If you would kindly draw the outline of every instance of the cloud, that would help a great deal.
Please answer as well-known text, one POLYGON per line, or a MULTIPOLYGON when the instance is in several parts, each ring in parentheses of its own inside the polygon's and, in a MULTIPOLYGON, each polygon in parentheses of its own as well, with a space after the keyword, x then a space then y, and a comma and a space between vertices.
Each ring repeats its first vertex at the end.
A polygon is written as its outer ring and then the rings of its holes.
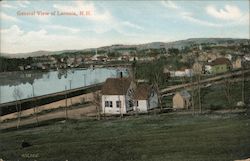
POLYGON ((219 27, 222 25, 218 24, 217 24, 196 18, 192 12, 186 12, 185 9, 178 6, 173 2, 168 0, 167 2, 166 0, 162 2, 165 7, 174 9, 177 13, 175 14, 180 18, 193 23, 204 26, 215 27, 219 27))
POLYGON ((213 23, 203 20, 199 19, 194 17, 192 13, 188 12, 183 12, 181 13, 182 19, 187 20, 194 23, 205 26, 216 27, 220 27, 223 25, 219 24, 213 23))
POLYGON ((138 25, 128 21, 124 20, 120 20, 113 16, 110 11, 104 8, 100 8, 100 9, 95 6, 94 3, 90 2, 79 1, 75 1, 72 5, 68 5, 56 4, 53 5, 54 8, 60 11, 72 11, 76 12, 83 11, 90 11, 91 15, 82 17, 79 18, 83 19, 83 18, 92 22, 93 26, 91 28, 93 31, 100 34, 111 30, 114 30, 122 34, 126 35, 130 35, 132 33, 125 32, 126 28, 132 28, 137 30, 141 30, 143 28, 138 25))
POLYGON ((237 6, 229 5, 225 5, 225 7, 220 9, 215 8, 217 7, 211 6, 207 6, 206 9, 207 14, 213 17, 224 20, 237 20, 242 17, 242 14, 240 10, 237 6))
POLYGON ((165 0, 163 1, 162 2, 162 3, 165 7, 173 9, 178 9, 179 7, 173 2, 169 0, 165 0))
POLYGON ((126 26, 140 30, 144 30, 144 28, 138 25, 132 23, 128 21, 124 21, 123 20, 122 25, 126 26))
POLYGON ((28 1, 17 1, 18 6, 24 8, 25 8, 31 3, 28 1))
POLYGON ((107 40, 103 41, 103 39, 99 39, 94 37, 90 37, 87 39, 78 34, 74 34, 66 35, 68 34, 59 35, 61 34, 52 33, 50 34, 47 30, 43 29, 34 31, 30 31, 26 32, 22 30, 19 26, 15 25, 14 25, 9 28, 0 30, 0 36, 1 40, 0 45, 1 47, 0 52, 5 53, 14 53, 31 52, 39 50, 50 50, 52 51, 68 49, 78 49, 89 48, 98 46, 102 46, 110 44, 112 40, 107 40))
POLYGON ((0 5, 2 6, 0 7, 12 9, 16 9, 18 8, 9 4, 4 3, 0 5))
POLYGON ((45 26, 50 29, 61 30, 68 32, 73 33, 73 34, 78 32, 81 30, 79 29, 70 27, 59 25, 48 25, 50 26, 45 26))
POLYGON ((0 12, 0 16, 2 20, 15 22, 19 22, 20 20, 15 17, 8 15, 3 12, 0 12))

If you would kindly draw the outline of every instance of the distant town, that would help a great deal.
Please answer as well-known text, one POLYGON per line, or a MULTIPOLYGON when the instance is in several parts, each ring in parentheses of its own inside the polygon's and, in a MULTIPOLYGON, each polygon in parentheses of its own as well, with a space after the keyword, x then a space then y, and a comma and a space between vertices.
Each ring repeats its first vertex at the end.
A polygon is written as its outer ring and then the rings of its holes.
MULTIPOLYGON (((13 54, 2 54, 0 58, 0 101, 1 121, 1 130, 19 129, 31 126, 39 127, 51 122, 58 119, 60 124, 71 125, 70 120, 84 121, 89 119, 104 120, 105 128, 112 125, 106 125, 107 119, 114 123, 111 119, 124 118, 128 119, 135 116, 135 120, 139 120, 138 115, 143 122, 143 126, 147 126, 150 119, 157 119, 157 128, 161 118, 173 120, 177 119, 183 123, 183 117, 193 122, 199 120, 194 126, 200 126, 200 122, 206 119, 210 122, 215 120, 209 118, 220 116, 224 121, 228 116, 233 117, 236 113, 238 118, 243 113, 247 115, 250 103, 249 97, 250 93, 250 40, 244 39, 201 38, 203 39, 190 39, 167 43, 157 42, 139 45, 113 45, 93 49, 49 52, 41 51, 31 53, 13 54), (4 98, 10 101, 3 100, 4 98)), ((22 142, 22 146, 26 144, 30 146, 29 142, 22 142)), ((177 127, 181 126, 181 130, 185 129, 178 123, 177 127)))
POLYGON ((167 62, 164 66, 164 73, 171 73, 171 76, 175 75, 178 76, 187 76, 191 74, 192 65, 203 68, 201 72, 208 73, 213 73, 222 72, 230 68, 221 69, 211 68, 216 64, 226 63, 231 69, 240 68, 243 61, 247 62, 250 58, 249 51, 249 40, 245 39, 213 39, 206 38, 208 39, 191 39, 168 43, 152 43, 140 45, 115 45, 93 49, 53 52, 40 51, 28 54, 16 54, 17 57, 13 56, 14 54, 4 54, 0 57, 1 63, 1 72, 31 70, 51 70, 73 68, 78 68, 94 66, 107 66, 115 64, 131 63, 135 61, 141 63, 152 62, 161 59, 166 59, 167 62), (215 60, 218 58, 226 58, 224 59, 215 60))

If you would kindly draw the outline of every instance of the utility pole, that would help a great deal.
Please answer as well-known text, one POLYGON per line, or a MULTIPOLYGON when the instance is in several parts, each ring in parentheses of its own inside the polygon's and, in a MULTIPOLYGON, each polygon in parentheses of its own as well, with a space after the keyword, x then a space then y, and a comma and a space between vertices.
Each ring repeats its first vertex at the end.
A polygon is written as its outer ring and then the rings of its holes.
POLYGON ((86 74, 82 74, 84 75, 84 86, 86 86, 86 74))
POLYGON ((244 70, 244 66, 243 64, 242 75, 242 101, 245 105, 245 77, 244 70))
POLYGON ((33 106, 35 116, 36 118, 37 126, 39 124, 37 112, 37 107, 35 97, 34 86, 32 83, 32 90, 33 96, 33 100, 34 108, 33 106))
POLYGON ((193 76, 191 76, 191 82, 192 96, 192 104, 193 116, 195 114, 195 110, 194 97, 194 87, 193 76))
POLYGON ((201 94, 200 81, 200 74, 198 74, 198 93, 199 105, 200 113, 202 113, 201 99, 201 95, 200 92, 201 94))
MULTIPOLYGON (((71 87, 72 83, 72 80, 69 80, 70 86, 70 90, 72 89, 72 85, 71 87)), ((70 97, 70 102, 72 107, 72 97, 70 97)))
POLYGON ((68 117, 68 113, 67 108, 68 107, 67 100, 67 86, 65 86, 65 116, 67 121, 68 117))

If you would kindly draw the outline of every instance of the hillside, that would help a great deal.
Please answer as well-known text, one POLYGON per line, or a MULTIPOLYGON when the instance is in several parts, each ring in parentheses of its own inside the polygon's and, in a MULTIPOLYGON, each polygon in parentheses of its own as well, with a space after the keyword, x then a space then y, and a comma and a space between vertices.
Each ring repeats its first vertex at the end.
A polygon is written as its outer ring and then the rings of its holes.
POLYGON ((14 58, 20 58, 33 57, 47 55, 58 55, 68 52, 66 53, 71 53, 80 51, 84 52, 91 51, 100 50, 108 52, 109 51, 119 50, 134 49, 140 50, 147 49, 156 49, 163 48, 167 49, 172 48, 176 48, 181 49, 181 48, 199 44, 222 45, 230 45, 235 44, 246 43, 250 40, 246 39, 242 39, 224 38, 190 38, 190 39, 171 42, 154 42, 143 44, 128 45, 118 44, 96 48, 85 49, 81 50, 71 50, 51 51, 46 51, 44 50, 27 53, 19 53, 13 54, 1 53, 1 56, 9 57, 14 58))
POLYGON ((55 161, 70 160, 103 161, 134 161, 166 161, 164 160, 179 161, 189 160, 196 161, 232 161, 238 159, 247 159, 250 155, 250 141, 249 137, 250 129, 250 119, 247 113, 237 114, 215 114, 201 115, 183 114, 171 113, 173 114, 148 115, 137 117, 129 117, 122 119, 117 118, 115 119, 97 121, 92 119, 61 121, 48 122, 44 124, 40 123, 40 127, 31 126, 27 129, 21 129, 13 131, 2 132, 0 135, 1 140, 0 144, 1 158, 4 160, 51 160, 55 161), (22 140, 28 141, 32 146, 25 148, 21 148, 21 144, 22 140))

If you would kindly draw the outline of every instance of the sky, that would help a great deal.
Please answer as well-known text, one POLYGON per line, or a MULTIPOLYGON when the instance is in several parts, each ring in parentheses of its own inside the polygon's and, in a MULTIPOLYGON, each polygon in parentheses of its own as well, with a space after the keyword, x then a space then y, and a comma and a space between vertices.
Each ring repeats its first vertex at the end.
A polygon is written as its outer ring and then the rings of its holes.
POLYGON ((210 0, 194 1, 168 0, 146 1, 141 0, 133 1, 117 1, 113 0, 105 1, 97 0, 99 1, 50 1, 43 0, 39 1, 0 1, 0 36, 1 44, 0 53, 20 53, 31 52, 41 50, 56 51, 61 50, 82 49, 98 47, 115 44, 139 44, 151 42, 168 42, 192 38, 199 38, 203 37, 208 38, 214 37, 223 38, 245 38, 249 39, 249 0, 210 0))

